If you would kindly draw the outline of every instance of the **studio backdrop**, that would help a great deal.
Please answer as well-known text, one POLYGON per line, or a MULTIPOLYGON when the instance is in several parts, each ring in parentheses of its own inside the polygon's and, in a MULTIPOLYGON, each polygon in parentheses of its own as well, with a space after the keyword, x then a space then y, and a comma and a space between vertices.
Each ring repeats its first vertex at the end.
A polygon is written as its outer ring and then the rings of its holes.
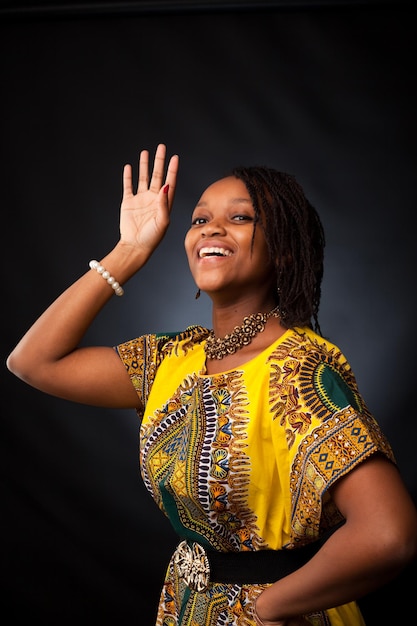
MULTIPOLYGON (((0 85, 2 329, 1 342, 2 361, 36 317, 67 286, 88 269, 88 260, 102 257, 117 240, 123 164, 130 162, 136 167, 139 151, 166 142, 169 154, 180 154, 180 178, 169 232, 148 265, 126 285, 124 298, 114 298, 96 321, 85 342, 113 345, 146 332, 176 330, 195 323, 211 326, 209 302, 204 295, 197 301, 182 245, 194 205, 205 187, 236 165, 268 165, 294 174, 320 213, 327 233, 326 262, 320 320, 323 333, 344 349, 371 410, 391 440, 401 470, 413 497, 417 497, 415 391, 416 242, 414 225, 417 203, 415 25, 411 2, 203 2, 103 3, 2 2, 0 12, 0 85)), ((97 409, 48 397, 15 379, 4 366, 1 372, 1 585, 6 626, 38 622, 43 625, 153 626, 163 575, 177 538, 142 486, 138 464, 138 420, 134 412, 97 409)), ((413 614, 414 603, 404 589, 415 568, 411 567, 392 583, 361 601, 369 626, 399 623, 399 613, 413 614)))

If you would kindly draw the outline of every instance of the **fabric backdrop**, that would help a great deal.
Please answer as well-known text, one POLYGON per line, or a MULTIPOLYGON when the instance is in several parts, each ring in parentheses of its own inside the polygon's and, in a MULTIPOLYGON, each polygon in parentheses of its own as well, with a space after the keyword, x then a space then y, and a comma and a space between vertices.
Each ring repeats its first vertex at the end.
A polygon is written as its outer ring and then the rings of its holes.
MULTIPOLYGON (((117 240, 123 163, 136 163, 139 151, 162 142, 181 157, 180 179, 170 230, 149 264, 125 286, 124 298, 113 298, 85 340, 112 345, 146 332, 179 329, 193 323, 211 324, 208 299, 194 299, 196 288, 188 272, 182 243, 192 209, 203 189, 235 164, 264 164, 294 173, 321 214, 327 233, 326 266, 320 319, 323 333, 342 348, 351 363, 364 396, 392 442, 402 472, 414 498, 417 494, 415 447, 414 384, 416 249, 414 222, 416 202, 416 41, 411 2, 159 2, 101 3, 5 2, 0 7, 1 217, 2 318, 1 349, 4 358, 33 321, 61 290, 88 269, 88 260, 102 257, 117 240)), ((25 624, 37 618, 44 625, 153 625, 163 572, 177 539, 143 488, 138 469, 138 422, 134 412, 96 409, 50 398, 18 381, 3 367, 1 374, 1 585, 6 626, 25 624)), ((399 622, 398 611, 413 614, 413 599, 403 590, 413 566, 392 583, 361 601, 369 626, 399 622)))

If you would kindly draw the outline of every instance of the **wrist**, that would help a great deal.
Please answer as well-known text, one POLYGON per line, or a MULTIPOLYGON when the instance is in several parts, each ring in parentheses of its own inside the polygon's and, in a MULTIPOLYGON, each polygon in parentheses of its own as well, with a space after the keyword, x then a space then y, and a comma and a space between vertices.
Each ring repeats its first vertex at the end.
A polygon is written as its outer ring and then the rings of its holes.
POLYGON ((256 625, 259 626, 286 626, 287 622, 287 620, 273 620, 261 619, 258 613, 257 608, 257 604, 255 601, 253 614, 254 616, 256 625))
POLYGON ((107 283, 111 286, 117 296, 121 296, 124 294, 124 290, 117 280, 112 276, 108 270, 96 260, 91 260, 89 263, 89 267, 94 270, 105 279, 107 283))
POLYGON ((137 272, 144 266, 149 257, 145 255, 143 251, 136 247, 121 241, 119 241, 111 251, 102 258, 98 258, 99 263, 103 266, 123 285, 137 272))

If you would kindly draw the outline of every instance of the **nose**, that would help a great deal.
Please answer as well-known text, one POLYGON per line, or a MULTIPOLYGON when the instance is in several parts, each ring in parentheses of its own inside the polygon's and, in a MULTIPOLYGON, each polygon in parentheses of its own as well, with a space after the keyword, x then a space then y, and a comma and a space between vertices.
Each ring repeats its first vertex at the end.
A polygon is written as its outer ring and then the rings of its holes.
POLYGON ((226 230, 224 225, 220 219, 211 219, 210 221, 205 223, 201 232, 202 236, 209 237, 217 236, 226 234, 226 230))

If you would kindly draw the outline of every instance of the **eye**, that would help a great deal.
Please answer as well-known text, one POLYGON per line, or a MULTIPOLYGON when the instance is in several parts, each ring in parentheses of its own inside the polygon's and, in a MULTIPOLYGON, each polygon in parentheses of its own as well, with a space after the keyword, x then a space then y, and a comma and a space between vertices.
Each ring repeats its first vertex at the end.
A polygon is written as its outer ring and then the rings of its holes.
POLYGON ((234 221, 244 221, 253 222, 254 218, 252 216, 244 214, 239 214, 232 217, 233 222, 234 221))
POLYGON ((192 219, 191 225, 199 225, 204 223, 207 222, 207 219, 202 217, 196 217, 192 219))

